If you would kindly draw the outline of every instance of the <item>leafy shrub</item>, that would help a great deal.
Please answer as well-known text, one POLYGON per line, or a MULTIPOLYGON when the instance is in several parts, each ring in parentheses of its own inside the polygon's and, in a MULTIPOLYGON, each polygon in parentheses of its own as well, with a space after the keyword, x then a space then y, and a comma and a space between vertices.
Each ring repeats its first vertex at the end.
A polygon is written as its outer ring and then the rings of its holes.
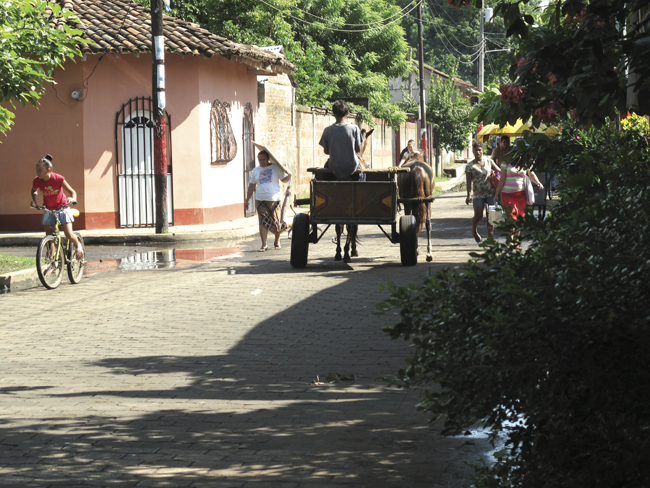
MULTIPOLYGON (((598 488, 650 486, 650 286, 650 158, 644 136, 602 129, 580 135, 566 130, 561 140, 554 141, 553 158, 562 153, 563 194, 561 200, 543 223, 528 214, 521 225, 523 239, 531 244, 525 253, 490 239, 462 269, 445 270, 426 278, 422 286, 390 287, 390 298, 378 305, 379 313, 401 308, 400 323, 386 329, 392 338, 410 340, 413 350, 397 378, 408 385, 428 385, 419 408, 436 419, 445 417, 445 434, 456 434, 480 420, 494 437, 500 434, 506 437, 508 455, 480 471, 476 483, 481 487, 570 488, 581 487, 598 488)), ((528 150, 542 153, 534 140, 528 150)))

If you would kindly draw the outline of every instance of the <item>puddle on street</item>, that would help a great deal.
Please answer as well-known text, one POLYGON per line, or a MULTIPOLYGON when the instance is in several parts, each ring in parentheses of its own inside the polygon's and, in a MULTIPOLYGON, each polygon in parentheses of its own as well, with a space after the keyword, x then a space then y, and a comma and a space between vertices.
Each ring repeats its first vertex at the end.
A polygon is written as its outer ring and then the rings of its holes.
POLYGON ((125 272, 158 269, 183 268, 200 263, 213 262, 218 260, 243 256, 242 252, 240 247, 225 247, 223 248, 193 249, 172 249, 156 251, 138 252, 131 256, 118 259, 109 259, 98 261, 87 261, 85 270, 86 274, 109 271, 121 271, 125 272))

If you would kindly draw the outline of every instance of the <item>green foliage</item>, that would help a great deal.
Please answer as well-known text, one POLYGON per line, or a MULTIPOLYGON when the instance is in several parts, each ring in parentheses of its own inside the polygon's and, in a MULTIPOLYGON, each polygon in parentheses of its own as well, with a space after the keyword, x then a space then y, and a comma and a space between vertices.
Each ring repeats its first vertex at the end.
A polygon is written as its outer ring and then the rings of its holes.
POLYGON ((419 114, 419 102, 406 90, 402 87, 401 91, 402 95, 402 102, 397 102, 397 106, 403 111, 408 114, 413 114, 417 118, 419 114))
POLYGON ((405 113, 390 103, 389 78, 403 75, 407 69, 407 47, 401 26, 397 23, 384 25, 383 19, 399 14, 399 9, 387 0, 271 0, 264 2, 249 0, 192 0, 190 5, 197 6, 196 11, 176 12, 182 17, 186 14, 206 29, 235 41, 263 46, 283 44, 288 59, 299 68, 295 76, 298 83, 296 102, 309 105, 331 105, 330 99, 344 97, 369 97, 369 113, 395 126, 405 119, 405 113))
MULTIPOLYGON (((77 46, 81 41, 81 31, 68 27, 65 22, 75 19, 73 15, 56 3, 50 3, 45 0, 14 0, 4 3, 0 13, 0 78, 2 82, 0 88, 0 103, 10 102, 13 108, 16 103, 37 105, 46 83, 54 82, 52 75, 55 68, 62 65, 67 58, 72 58, 81 54, 77 46)), ((0 132, 4 133, 10 129, 14 115, 8 108, 0 106, 0 132)))
POLYGON ((482 469, 477 487, 565 488, 581 487, 598 488, 649 486, 650 482, 650 442, 650 370, 647 357, 650 344, 650 284, 650 247, 646 244, 650 234, 650 155, 646 136, 636 131, 617 132, 610 128, 586 131, 567 125, 561 137, 552 141, 544 136, 528 136, 530 146, 517 148, 539 158, 535 166, 554 168, 563 181, 561 199, 543 223, 529 213, 520 225, 523 237, 501 243, 490 239, 463 269, 446 270, 426 279, 422 286, 390 287, 391 298, 377 306, 380 312, 400 308, 400 322, 386 330, 393 339, 408 339, 414 347, 398 377, 408 384, 421 384, 428 388, 419 408, 437 418, 445 416, 445 432, 453 435, 480 420, 493 434, 507 438, 507 448, 495 465, 482 469), (510 247, 521 239, 530 245, 525 254, 510 247))
POLYGON ((437 134, 440 146, 450 151, 458 151, 464 149, 468 146, 469 136, 477 130, 477 124, 470 116, 471 108, 469 100, 461 97, 454 83, 455 69, 447 80, 440 80, 431 87, 428 100, 426 117, 428 122, 432 123, 437 134))
POLYGON ((631 23, 631 16, 636 15, 636 10, 648 5, 647 0, 631 4, 622 0, 568 0, 552 3, 544 13, 537 17, 525 13, 522 8, 527 2, 498 2, 495 12, 503 16, 508 32, 518 43, 509 70, 511 83, 501 85, 498 92, 484 97, 476 114, 483 122, 512 123, 518 118, 532 116, 535 123, 560 121, 569 116, 585 127, 601 126, 626 110, 628 74, 634 74, 630 81, 637 93, 640 113, 650 113, 650 64, 646 63, 650 56, 650 31, 644 31, 642 23, 631 23))

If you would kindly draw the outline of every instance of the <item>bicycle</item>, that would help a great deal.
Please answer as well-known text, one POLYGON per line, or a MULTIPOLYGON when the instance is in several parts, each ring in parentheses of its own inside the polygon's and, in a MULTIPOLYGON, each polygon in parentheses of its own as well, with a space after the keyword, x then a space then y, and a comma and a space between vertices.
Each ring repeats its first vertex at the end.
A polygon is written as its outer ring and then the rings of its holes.
MULTIPOLYGON (((55 289, 61 283, 63 276, 63 267, 67 265, 67 272, 69 279, 72 284, 78 284, 81 280, 83 275, 85 264, 85 255, 80 261, 76 257, 76 250, 71 242, 60 233, 60 223, 57 212, 65 208, 69 208, 71 205, 63 205, 59 209, 52 211, 40 206, 29 207, 39 210, 43 210, 55 214, 56 222, 52 234, 45 236, 41 241, 37 249, 36 260, 37 273, 42 284, 49 289, 55 289)), ((78 232, 74 233, 85 250, 82 236, 78 232)), ((74 217, 79 217, 79 211, 75 209, 71 211, 74 217)))

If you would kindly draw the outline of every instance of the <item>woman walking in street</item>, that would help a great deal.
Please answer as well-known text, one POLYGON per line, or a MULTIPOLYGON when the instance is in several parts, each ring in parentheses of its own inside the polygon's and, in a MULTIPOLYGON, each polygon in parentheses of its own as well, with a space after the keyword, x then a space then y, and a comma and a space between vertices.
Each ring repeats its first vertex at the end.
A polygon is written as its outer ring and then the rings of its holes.
MULTIPOLYGON (((482 238, 478 232, 478 226, 482 220, 485 206, 494 204, 495 187, 491 184, 491 178, 493 171, 498 171, 499 169, 492 159, 483 155, 483 144, 476 140, 471 147, 475 158, 466 165, 466 179, 467 193, 466 204, 468 205, 473 202, 474 215, 472 219, 472 233, 477 243, 481 242, 482 238)), ((493 228, 488 219, 487 228, 488 237, 492 237, 493 233, 493 228)))
POLYGON ((286 183, 290 181, 292 174, 284 169, 278 164, 272 164, 270 154, 263 149, 258 155, 259 166, 253 169, 247 193, 246 202, 255 194, 256 200, 256 208, 258 213, 260 236, 262 244, 259 252, 267 251, 267 238, 269 230, 274 236, 274 246, 276 250, 281 249, 280 236, 287 227, 285 223, 280 221, 280 207, 282 194, 279 182, 286 183))
MULTIPOLYGON (((533 183, 541 189, 545 188, 540 182, 535 173, 530 169, 526 170, 522 169, 515 165, 507 163, 505 160, 501 165, 501 178, 495 193, 495 199, 501 197, 502 205, 509 213, 512 218, 516 220, 525 215, 525 210, 527 205, 525 193, 526 175, 528 175, 533 183)), ((516 226, 512 230, 511 237, 518 236, 519 232, 516 226)))

